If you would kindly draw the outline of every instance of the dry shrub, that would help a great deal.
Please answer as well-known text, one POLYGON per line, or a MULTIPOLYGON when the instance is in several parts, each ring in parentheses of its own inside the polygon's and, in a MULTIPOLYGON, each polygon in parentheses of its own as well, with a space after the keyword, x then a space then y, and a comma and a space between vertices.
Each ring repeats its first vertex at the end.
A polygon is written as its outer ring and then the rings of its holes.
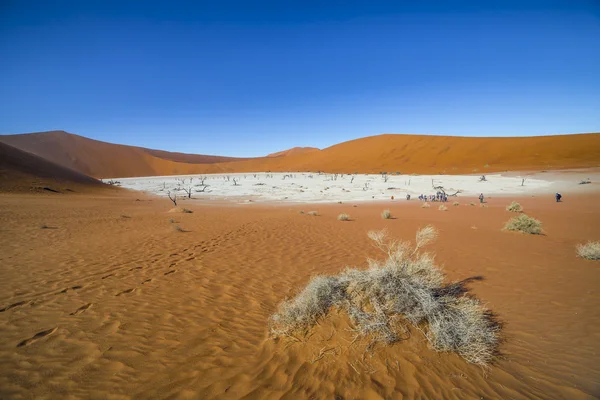
POLYGON ((506 207, 507 212, 508 211, 515 212, 523 212, 523 210, 522 206, 517 202, 514 201, 506 207))
POLYGON ((47 224, 43 223, 39 225, 40 229, 49 229, 49 226, 47 224))
POLYGON ((318 212, 316 211, 310 211, 306 214, 312 216, 317 216, 318 214, 318 212))
POLYGON ((530 234, 541 234, 542 232, 541 222, 525 214, 521 214, 510 219, 505 225, 505 229, 512 231, 517 231, 530 234))
POLYGON ((430 204, 426 202, 422 204, 421 207, 422 208, 430 208, 430 204))
POLYGON ((302 209, 301 211, 300 209, 299 214, 305 214, 305 213, 302 209))
POLYGON ((339 214, 337 218, 340 221, 348 221, 350 220, 350 216, 348 214, 342 213, 343 214, 339 214))
POLYGON ((328 314, 332 307, 347 312, 358 336, 372 338, 371 345, 380 342, 390 344, 401 340, 410 326, 422 331, 434 350, 456 352, 468 362, 485 366, 494 358, 499 342, 500 326, 491 313, 476 299, 466 294, 465 281, 444 285, 445 276, 435 264, 433 256, 420 250, 435 239, 438 231, 430 225, 417 232, 414 246, 410 242, 388 240, 385 231, 371 231, 369 236, 376 246, 386 254, 385 260, 369 260, 369 268, 365 270, 350 268, 334 276, 315 276, 295 298, 286 300, 280 304, 276 313, 270 318, 270 334, 275 337, 288 337, 306 336, 314 325, 328 314))
POLYGON ((177 232, 185 232, 185 230, 178 225, 173 225, 173 230, 177 232))
POLYGON ((441 204, 443 205, 440 205, 438 209, 441 211, 447 211, 448 209, 445 205, 441 204))
POLYGON ((483 208, 488 208, 488 205, 486 204, 482 204, 484 203, 480 204, 480 207, 483 208))
POLYGON ((471 206, 475 206, 475 203, 474 202, 470 202, 469 205, 471 206))
POLYGON ((460 203, 455 201, 454 203, 453 201, 453 206, 460 206, 460 203))
POLYGON ((389 210, 384 210, 381 215, 383 219, 390 219, 392 218, 391 213, 389 210))
POLYGON ((582 258, 590 260, 600 260, 600 242, 598 241, 594 242, 590 241, 585 244, 581 244, 577 246, 577 255, 582 258))
POLYGON ((167 212, 172 213, 193 213, 193 211, 186 208, 178 207, 174 207, 167 212))

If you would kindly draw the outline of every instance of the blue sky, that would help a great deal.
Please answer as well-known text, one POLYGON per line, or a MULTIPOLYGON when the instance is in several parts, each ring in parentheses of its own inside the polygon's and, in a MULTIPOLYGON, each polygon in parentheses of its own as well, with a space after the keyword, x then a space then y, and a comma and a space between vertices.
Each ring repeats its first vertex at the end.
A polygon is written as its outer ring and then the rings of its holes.
POLYGON ((0 134, 60 129, 99 140, 176 151, 237 156, 257 156, 295 146, 326 147, 346 140, 384 133, 414 133, 471 136, 511 136, 600 131, 600 1, 507 1, 288 1, 76 1, 0 0, 0 134))

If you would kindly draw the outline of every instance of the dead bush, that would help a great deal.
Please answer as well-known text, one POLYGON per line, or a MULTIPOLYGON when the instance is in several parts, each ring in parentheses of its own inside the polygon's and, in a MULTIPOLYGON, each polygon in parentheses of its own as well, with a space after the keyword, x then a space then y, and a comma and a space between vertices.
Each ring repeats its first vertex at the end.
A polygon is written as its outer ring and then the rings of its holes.
POLYGON ((350 216, 348 214, 342 213, 338 215, 337 219, 340 221, 348 221, 350 220, 350 216))
POLYGON ((385 231, 369 231, 369 236, 376 246, 387 255, 384 260, 369 260, 369 268, 365 270, 350 268, 334 276, 315 276, 296 297, 283 301, 270 319, 270 334, 275 337, 294 337, 307 335, 312 327, 328 314, 333 307, 346 312, 359 336, 372 338, 371 345, 381 342, 388 344, 400 341, 410 326, 424 333, 432 348, 438 351, 455 352, 469 362, 480 365, 486 365, 494 358, 499 342, 500 326, 489 311, 476 299, 466 295, 465 281, 444 285, 445 276, 434 262, 434 256, 420 250, 437 237, 437 231, 431 225, 418 231, 414 246, 410 242, 388 240, 385 231))
POLYGON ((600 242, 598 241, 594 242, 590 241, 588 243, 577 245, 577 255, 582 258, 590 260, 600 260, 600 242))
POLYGON ((382 218, 385 219, 391 219, 392 217, 390 210, 384 210, 381 215, 382 218))
POLYGON ((518 231, 523 233, 534 234, 542 234, 542 229, 541 222, 525 214, 521 214, 510 219, 505 225, 505 229, 511 231, 518 231))
POLYGON ((506 210, 512 212, 523 212, 523 209, 521 205, 517 202, 514 201, 506 207, 506 210))

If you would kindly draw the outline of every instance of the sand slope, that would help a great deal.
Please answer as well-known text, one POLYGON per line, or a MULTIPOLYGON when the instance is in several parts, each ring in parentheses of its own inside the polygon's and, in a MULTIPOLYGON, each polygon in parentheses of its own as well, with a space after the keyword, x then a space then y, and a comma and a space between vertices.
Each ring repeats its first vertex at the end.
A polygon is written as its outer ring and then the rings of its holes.
POLYGON ((234 158, 214 156, 196 155, 167 152, 136 147, 102 142, 61 131, 51 131, 35 133, 0 136, 0 141, 20 149, 37 155, 55 163, 96 178, 107 177, 145 176, 166 174, 170 175, 186 171, 190 164, 198 163, 207 164, 218 162, 239 160, 234 158))
POLYGON ((97 189, 105 187, 100 181, 75 171, 53 163, 45 159, 18 149, 0 142, 0 191, 5 192, 14 192, 36 190, 40 190, 44 187, 59 191, 63 191, 67 187, 72 190, 76 189, 97 189))
POLYGON ((597 262, 575 258, 575 244, 600 237, 597 196, 571 197, 559 205, 550 199, 529 198, 520 200, 527 213, 543 221, 546 236, 528 236, 500 231, 503 224, 512 214, 503 209, 510 199, 489 199, 488 208, 461 205, 444 212, 419 208, 418 201, 354 207, 347 205, 318 206, 319 217, 299 214, 300 206, 203 206, 192 201, 183 202, 194 214, 172 214, 169 200, 123 196, 105 199, 61 196, 53 202, 38 196, 0 196, 0 266, 0 398, 178 398, 253 398, 284 399, 331 398, 360 399, 404 398, 485 399, 591 399, 600 395, 599 343, 600 305, 597 283, 600 278, 597 262), (391 347, 376 347, 372 353, 365 353, 366 342, 353 343, 346 317, 332 313, 305 342, 268 340, 267 320, 281 300, 296 293, 313 275, 337 273, 346 265, 366 267, 365 258, 380 256, 367 239, 366 231, 386 227, 394 238, 411 239, 417 227, 432 223, 440 229, 441 237, 431 248, 451 280, 482 276, 469 285, 475 294, 505 322, 502 356, 487 373, 454 355, 431 352, 419 332, 391 347), (398 219, 382 220, 379 215, 384 206, 398 219), (339 212, 350 213, 352 222, 336 221, 339 212), (175 232, 171 218, 187 232, 175 232), (55 229, 38 229, 42 221, 55 229))
POLYGON ((232 159, 225 162, 219 157, 187 155, 105 143, 57 131, 32 134, 0 136, 1 141, 94 177, 125 177, 237 172, 292 171, 311 171, 375 173, 388 172, 442 174, 480 173, 513 170, 541 170, 593 167, 600 166, 600 133, 587 134, 510 138, 476 138, 418 135, 381 135, 349 141, 321 150, 291 152, 284 156, 247 159, 232 159))
POLYGON ((321 150, 320 149, 312 147, 295 147, 290 149, 282 151, 269 154, 267 157, 277 157, 308 153, 313 152, 321 150))

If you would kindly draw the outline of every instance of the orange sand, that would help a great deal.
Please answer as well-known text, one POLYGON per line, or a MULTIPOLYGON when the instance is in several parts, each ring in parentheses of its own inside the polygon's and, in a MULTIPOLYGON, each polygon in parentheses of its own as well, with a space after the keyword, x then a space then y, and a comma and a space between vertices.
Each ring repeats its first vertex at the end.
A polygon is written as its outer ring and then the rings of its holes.
POLYGON ((420 208, 417 201, 370 205, 293 206, 207 205, 192 201, 181 202, 194 214, 169 213, 171 202, 122 190, 108 195, 60 195, 0 194, 0 266, 0 398, 205 398, 438 398, 587 399, 599 396, 600 304, 598 263, 575 258, 575 244, 600 237, 599 195, 571 196, 559 205, 546 198, 520 199, 525 211, 543 222, 546 236, 530 236, 500 231, 503 224, 512 214, 503 209, 512 199, 489 198, 489 208, 470 207, 466 198, 446 212, 420 208), (379 256, 366 237, 367 230, 387 227, 393 237, 411 239, 417 227, 432 223, 441 230, 441 238, 431 247, 451 281, 480 275, 484 279, 470 284, 474 293, 505 321, 503 355, 488 372, 468 364, 455 355, 431 352, 419 331, 406 341, 364 353, 365 342, 352 344, 346 318, 335 314, 321 323, 305 343, 269 340, 266 323, 280 301, 296 293, 315 274, 337 273, 346 265, 365 266, 365 258, 379 256), (353 222, 338 222, 335 217, 343 211, 351 215, 353 222), (382 220, 379 213, 387 207, 397 219, 382 220), (299 209, 320 211, 317 217, 299 214, 299 209), (169 221, 172 217, 187 233, 176 232, 169 221), (38 228, 43 222, 52 229, 38 228), (320 350, 327 354, 317 361, 320 350))
POLYGON ((0 141, 45 158, 53 162, 97 178, 107 178, 211 173, 283 171, 317 171, 353 173, 369 173, 390 172, 440 174, 483 173, 510 170, 540 170, 594 167, 600 166, 600 133, 569 135, 513 138, 477 138, 413 135, 383 135, 363 138, 346 142, 321 150, 304 151, 294 150, 283 152, 285 156, 244 159, 174 153, 113 144, 97 141, 59 131, 32 134, 0 136, 0 141))

